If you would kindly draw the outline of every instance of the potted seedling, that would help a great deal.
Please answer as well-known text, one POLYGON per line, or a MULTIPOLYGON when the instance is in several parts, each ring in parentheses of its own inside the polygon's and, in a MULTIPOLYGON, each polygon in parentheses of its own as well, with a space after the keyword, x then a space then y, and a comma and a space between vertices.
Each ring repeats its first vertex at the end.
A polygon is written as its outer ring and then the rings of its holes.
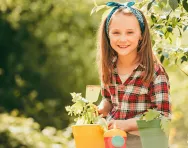
POLYGON ((168 138, 169 134, 170 120, 166 117, 161 115, 157 110, 153 109, 148 109, 148 111, 143 114, 140 118, 140 120, 137 120, 137 123, 139 131, 142 144, 142 148, 168 148, 168 138))
POLYGON ((100 86, 92 85, 88 85, 86 88, 86 96, 84 99, 80 93, 72 93, 71 92, 73 105, 69 106, 66 106, 66 110, 70 116, 74 116, 75 125, 72 126, 73 134, 75 140, 76 148, 104 148, 104 144, 103 135, 105 130, 106 132, 107 128, 107 124, 105 119, 98 115, 97 106, 93 103, 98 100, 98 98, 100 91, 100 86))

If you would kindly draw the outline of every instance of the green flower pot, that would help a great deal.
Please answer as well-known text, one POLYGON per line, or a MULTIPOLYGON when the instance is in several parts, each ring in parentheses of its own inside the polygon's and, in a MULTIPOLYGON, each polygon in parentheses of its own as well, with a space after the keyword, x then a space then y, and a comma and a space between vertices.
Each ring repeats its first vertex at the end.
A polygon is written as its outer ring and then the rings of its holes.
POLYGON ((168 138, 165 134, 161 128, 160 124, 160 120, 154 120, 146 122, 145 120, 138 120, 137 123, 139 131, 142 144, 142 148, 168 148, 168 138))

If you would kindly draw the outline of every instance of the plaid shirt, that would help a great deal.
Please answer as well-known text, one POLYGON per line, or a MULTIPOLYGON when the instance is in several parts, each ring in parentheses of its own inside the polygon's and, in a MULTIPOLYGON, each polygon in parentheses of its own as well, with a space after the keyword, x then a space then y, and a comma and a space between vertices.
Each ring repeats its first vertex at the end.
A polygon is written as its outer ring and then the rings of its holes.
POLYGON ((113 107, 112 111, 108 114, 107 118, 108 120, 112 118, 118 120, 120 120, 132 118, 139 116, 145 112, 149 109, 156 108, 162 115, 169 116, 170 114, 170 87, 168 79, 168 75, 166 73, 164 69, 161 65, 155 63, 154 68, 155 69, 154 74, 154 78, 152 82, 150 83, 142 82, 141 78, 144 74, 144 66, 140 64, 136 69, 134 69, 132 73, 123 84, 117 72, 117 68, 115 63, 114 66, 114 70, 112 74, 112 78, 111 80, 112 84, 107 86, 101 85, 102 91, 101 89, 101 94, 104 100, 105 99, 106 99, 112 103, 113 107))

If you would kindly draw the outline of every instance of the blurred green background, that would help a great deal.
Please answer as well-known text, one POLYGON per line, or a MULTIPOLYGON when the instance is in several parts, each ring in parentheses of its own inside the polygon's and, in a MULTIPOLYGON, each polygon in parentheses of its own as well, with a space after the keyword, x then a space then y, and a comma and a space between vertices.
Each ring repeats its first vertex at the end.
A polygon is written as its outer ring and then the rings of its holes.
MULTIPOLYGON (((100 85, 95 61, 96 51, 96 36, 97 30, 101 17, 101 12, 90 16, 90 12, 94 6, 93 1, 83 0, 0 0, 0 148, 23 147, 35 147, 46 148, 50 147, 59 148, 74 148, 74 142, 72 138, 71 129, 72 120, 67 114, 64 107, 71 104, 71 92, 82 93, 84 97, 86 85, 100 85)), ((167 59, 163 59, 163 63, 170 77, 171 89, 171 95, 173 107, 173 124, 171 132, 171 143, 180 147, 188 147, 187 143, 188 137, 188 90, 188 76, 181 71, 175 63, 167 59)), ((186 30, 182 36, 182 46, 187 47, 188 30, 186 30)), ((183 71, 188 73, 188 64, 185 59, 183 63, 179 62, 179 66, 183 71)), ((183 58, 182 53, 173 56, 183 58)), ((162 56, 159 53, 159 58, 162 56)), ((106 2, 105 0, 99 2, 106 2)))

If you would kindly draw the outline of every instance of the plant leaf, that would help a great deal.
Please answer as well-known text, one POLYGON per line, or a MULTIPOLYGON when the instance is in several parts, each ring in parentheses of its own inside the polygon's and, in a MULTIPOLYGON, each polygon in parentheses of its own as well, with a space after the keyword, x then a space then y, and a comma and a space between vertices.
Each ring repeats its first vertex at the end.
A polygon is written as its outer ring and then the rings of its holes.
POLYGON ((95 6, 91 11, 90 15, 92 15, 95 11, 96 13, 97 6, 95 6))
POLYGON ((105 11, 104 12, 102 15, 102 20, 105 19, 110 12, 113 8, 109 8, 111 9, 108 9, 105 11))
POLYGON ((76 102, 72 107, 73 111, 74 109, 75 114, 81 114, 82 110, 83 112, 83 108, 84 104, 81 102, 76 102))
POLYGON ((183 29, 183 31, 186 31, 188 29, 188 25, 186 25, 183 29))
POLYGON ((165 133, 167 137, 169 135, 170 127, 170 120, 163 116, 161 119, 160 126, 161 124, 161 128, 165 133))
POLYGON ((108 8, 107 7, 106 5, 99 5, 101 6, 97 6, 96 12, 97 12, 104 8, 108 8))
POLYGON ((188 61, 187 57, 185 55, 181 57, 181 63, 185 62, 183 61, 188 61))
POLYGON ((70 93, 73 99, 72 98, 72 102, 76 102, 77 100, 81 100, 82 99, 81 94, 82 93, 77 93, 73 92, 75 93, 70 93))
POLYGON ((163 54, 160 58, 160 62, 163 63, 165 57, 164 56, 163 54))
POLYGON ((157 20, 154 14, 151 14, 151 18, 153 23, 156 23, 157 20))
POLYGON ((150 121, 156 119, 160 116, 160 114, 157 110, 153 109, 148 109, 148 110, 145 114, 145 119, 146 121, 150 121))
MULTIPOLYGON (((98 116, 97 108, 96 105, 83 98, 82 99, 81 93, 71 93, 71 94, 73 98, 72 100, 73 104, 74 105, 68 106, 65 107, 65 108, 68 113, 68 115, 72 116, 73 114, 75 117, 74 121, 76 121, 76 124, 90 124, 94 123, 94 122, 98 116)), ((97 95, 99 94, 100 90, 100 86, 97 86, 98 93, 96 93, 93 95, 97 94, 97 95)), ((97 97, 93 97, 98 99, 98 96, 97 97)), ((96 86, 94 86, 95 88, 96 90, 96 86)), ((89 88, 91 88, 90 86, 89 88)), ((89 91, 90 93, 90 90, 89 91)))
POLYGON ((91 15, 95 12, 97 12, 102 9, 108 6, 104 5, 101 5, 99 6, 95 6, 92 10, 90 14, 91 15))
POLYGON ((188 12, 188 1, 187 0, 183 0, 183 5, 184 9, 188 12))
POLYGON ((95 6, 97 6, 96 0, 93 0, 95 6))
POLYGON ((169 0, 169 4, 173 11, 174 10, 178 7, 178 1, 176 0, 169 0))
POLYGON ((147 10, 149 11, 150 10, 153 3, 154 2, 156 1, 154 0, 152 0, 147 6, 147 10))

